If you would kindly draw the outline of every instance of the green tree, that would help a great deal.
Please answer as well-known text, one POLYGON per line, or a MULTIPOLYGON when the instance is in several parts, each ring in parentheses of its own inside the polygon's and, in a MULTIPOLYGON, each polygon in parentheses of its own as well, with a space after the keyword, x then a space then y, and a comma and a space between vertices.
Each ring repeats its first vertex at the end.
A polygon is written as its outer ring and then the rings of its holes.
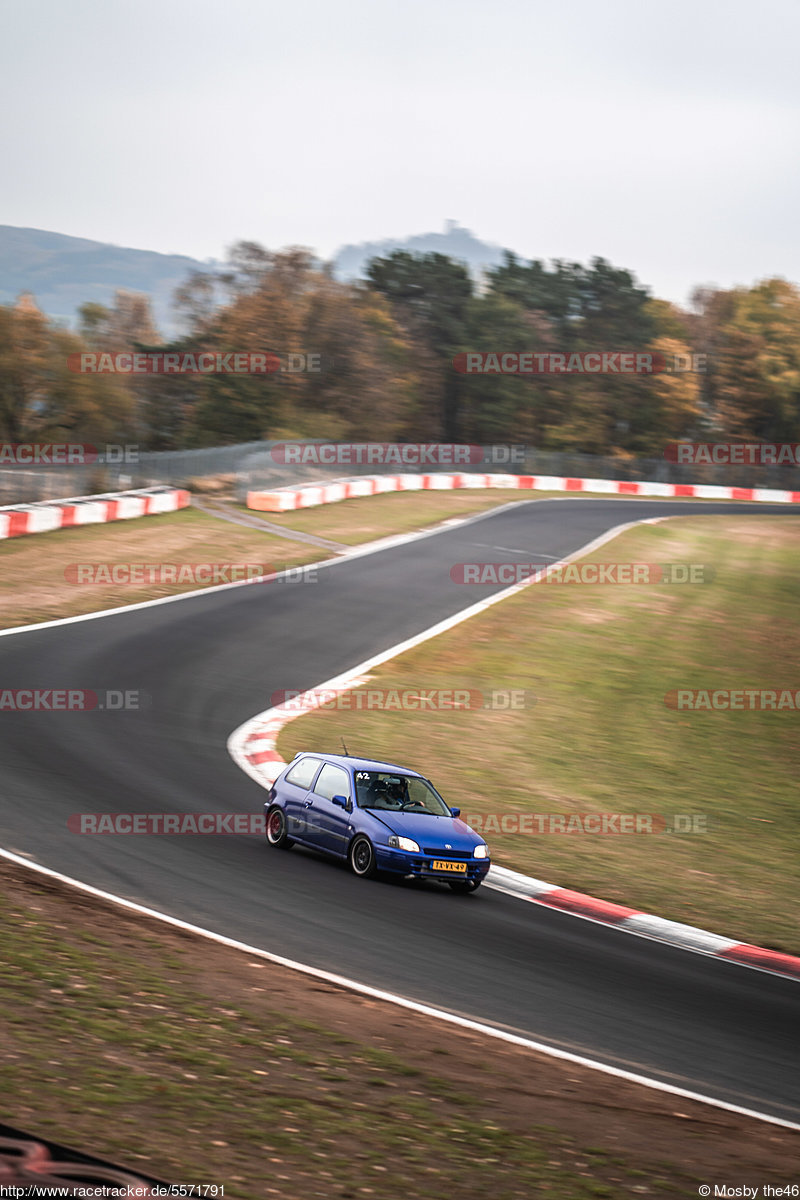
POLYGON ((418 255, 399 250, 385 258, 375 258, 368 264, 366 273, 368 285, 388 299, 400 323, 416 347, 422 364, 422 387, 429 385, 438 411, 438 418, 434 424, 438 435, 450 443, 461 437, 463 388, 463 378, 453 367, 453 358, 464 345, 468 304, 473 290, 469 273, 463 265, 437 253, 418 255))

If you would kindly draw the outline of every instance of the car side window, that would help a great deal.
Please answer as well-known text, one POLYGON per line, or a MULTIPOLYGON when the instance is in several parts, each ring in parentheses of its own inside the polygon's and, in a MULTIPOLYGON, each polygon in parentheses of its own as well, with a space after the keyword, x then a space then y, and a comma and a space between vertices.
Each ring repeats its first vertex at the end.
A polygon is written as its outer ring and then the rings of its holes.
POLYGON ((305 789, 309 789, 316 773, 320 765, 320 760, 313 758, 306 757, 301 759, 294 765, 290 768, 285 777, 286 782, 305 789))
POLYGON ((336 795, 342 795, 350 799, 350 787, 348 773, 341 768, 332 764, 325 764, 320 773, 314 789, 314 793, 330 800, 336 795))

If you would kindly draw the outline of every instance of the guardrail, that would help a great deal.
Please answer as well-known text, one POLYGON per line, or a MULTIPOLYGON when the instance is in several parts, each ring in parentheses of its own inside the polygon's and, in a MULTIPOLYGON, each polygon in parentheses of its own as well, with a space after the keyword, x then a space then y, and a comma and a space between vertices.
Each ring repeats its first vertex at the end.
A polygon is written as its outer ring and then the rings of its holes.
MULTIPOLYGON (((345 466, 320 462, 313 467, 287 461, 283 442, 264 440, 224 446, 168 451, 140 451, 138 447, 126 448, 136 452, 119 463, 74 464, 70 466, 41 465, 30 469, 0 465, 0 504, 33 503, 83 493, 147 488, 166 485, 185 489, 200 480, 224 480, 242 501, 248 491, 276 489, 311 482, 331 482, 344 471, 355 477, 398 473, 420 474, 431 470, 431 465, 416 467, 400 462, 384 466, 368 461, 345 466)), ((546 451, 530 446, 503 446, 481 445, 469 449, 483 452, 483 463, 469 459, 472 469, 526 475, 617 480, 645 480, 675 484, 698 484, 792 490, 800 486, 800 469, 797 465, 729 464, 706 462, 694 465, 672 461, 663 456, 626 459, 566 451, 546 451)), ((319 439, 298 439, 292 446, 331 445, 319 439)), ((403 452, 406 443, 391 443, 403 452)))
POLYGON ((705 484, 674 484, 662 482, 503 474, 437 473, 421 475, 406 474, 391 476, 382 475, 247 493, 247 507, 257 511, 282 512, 390 492, 412 490, 441 490, 481 488, 523 489, 572 493, 584 492, 617 495, 668 498, 688 498, 785 503, 800 503, 800 492, 775 489, 728 487, 705 484))

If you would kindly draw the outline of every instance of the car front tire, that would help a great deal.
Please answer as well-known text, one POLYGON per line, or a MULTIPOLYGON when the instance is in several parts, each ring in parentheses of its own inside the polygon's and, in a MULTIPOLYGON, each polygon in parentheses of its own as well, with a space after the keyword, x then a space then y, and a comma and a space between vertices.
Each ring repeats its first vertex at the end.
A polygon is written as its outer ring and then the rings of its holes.
POLYGON ((455 892, 461 894, 468 894, 477 890, 481 884, 482 880, 465 880, 463 881, 448 881, 450 888, 455 892))
POLYGON ((266 840, 272 847, 283 849, 290 849, 294 843, 288 836, 286 818, 282 810, 277 807, 272 807, 267 814, 266 823, 266 840))
POLYGON ((349 861, 351 869, 355 875, 361 878, 373 878, 377 871, 377 862, 374 848, 367 837, 360 835, 354 839, 349 852, 349 861))

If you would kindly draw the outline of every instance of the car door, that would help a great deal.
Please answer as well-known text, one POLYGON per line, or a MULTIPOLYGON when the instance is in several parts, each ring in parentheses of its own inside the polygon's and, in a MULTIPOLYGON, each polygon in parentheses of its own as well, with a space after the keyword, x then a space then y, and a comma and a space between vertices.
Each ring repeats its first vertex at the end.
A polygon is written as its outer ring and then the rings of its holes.
POLYGON ((313 836, 309 836, 312 832, 308 818, 308 802, 314 797, 311 788, 323 760, 309 756, 305 756, 290 766, 280 785, 280 793, 283 800, 289 836, 304 841, 314 841, 313 836))
POLYGON ((343 797, 352 804, 352 789, 349 774, 344 768, 327 762, 322 768, 307 799, 311 802, 305 812, 312 817, 312 823, 315 833, 316 844, 330 852, 341 855, 346 853, 351 816, 348 810, 333 802, 333 796, 343 797))

